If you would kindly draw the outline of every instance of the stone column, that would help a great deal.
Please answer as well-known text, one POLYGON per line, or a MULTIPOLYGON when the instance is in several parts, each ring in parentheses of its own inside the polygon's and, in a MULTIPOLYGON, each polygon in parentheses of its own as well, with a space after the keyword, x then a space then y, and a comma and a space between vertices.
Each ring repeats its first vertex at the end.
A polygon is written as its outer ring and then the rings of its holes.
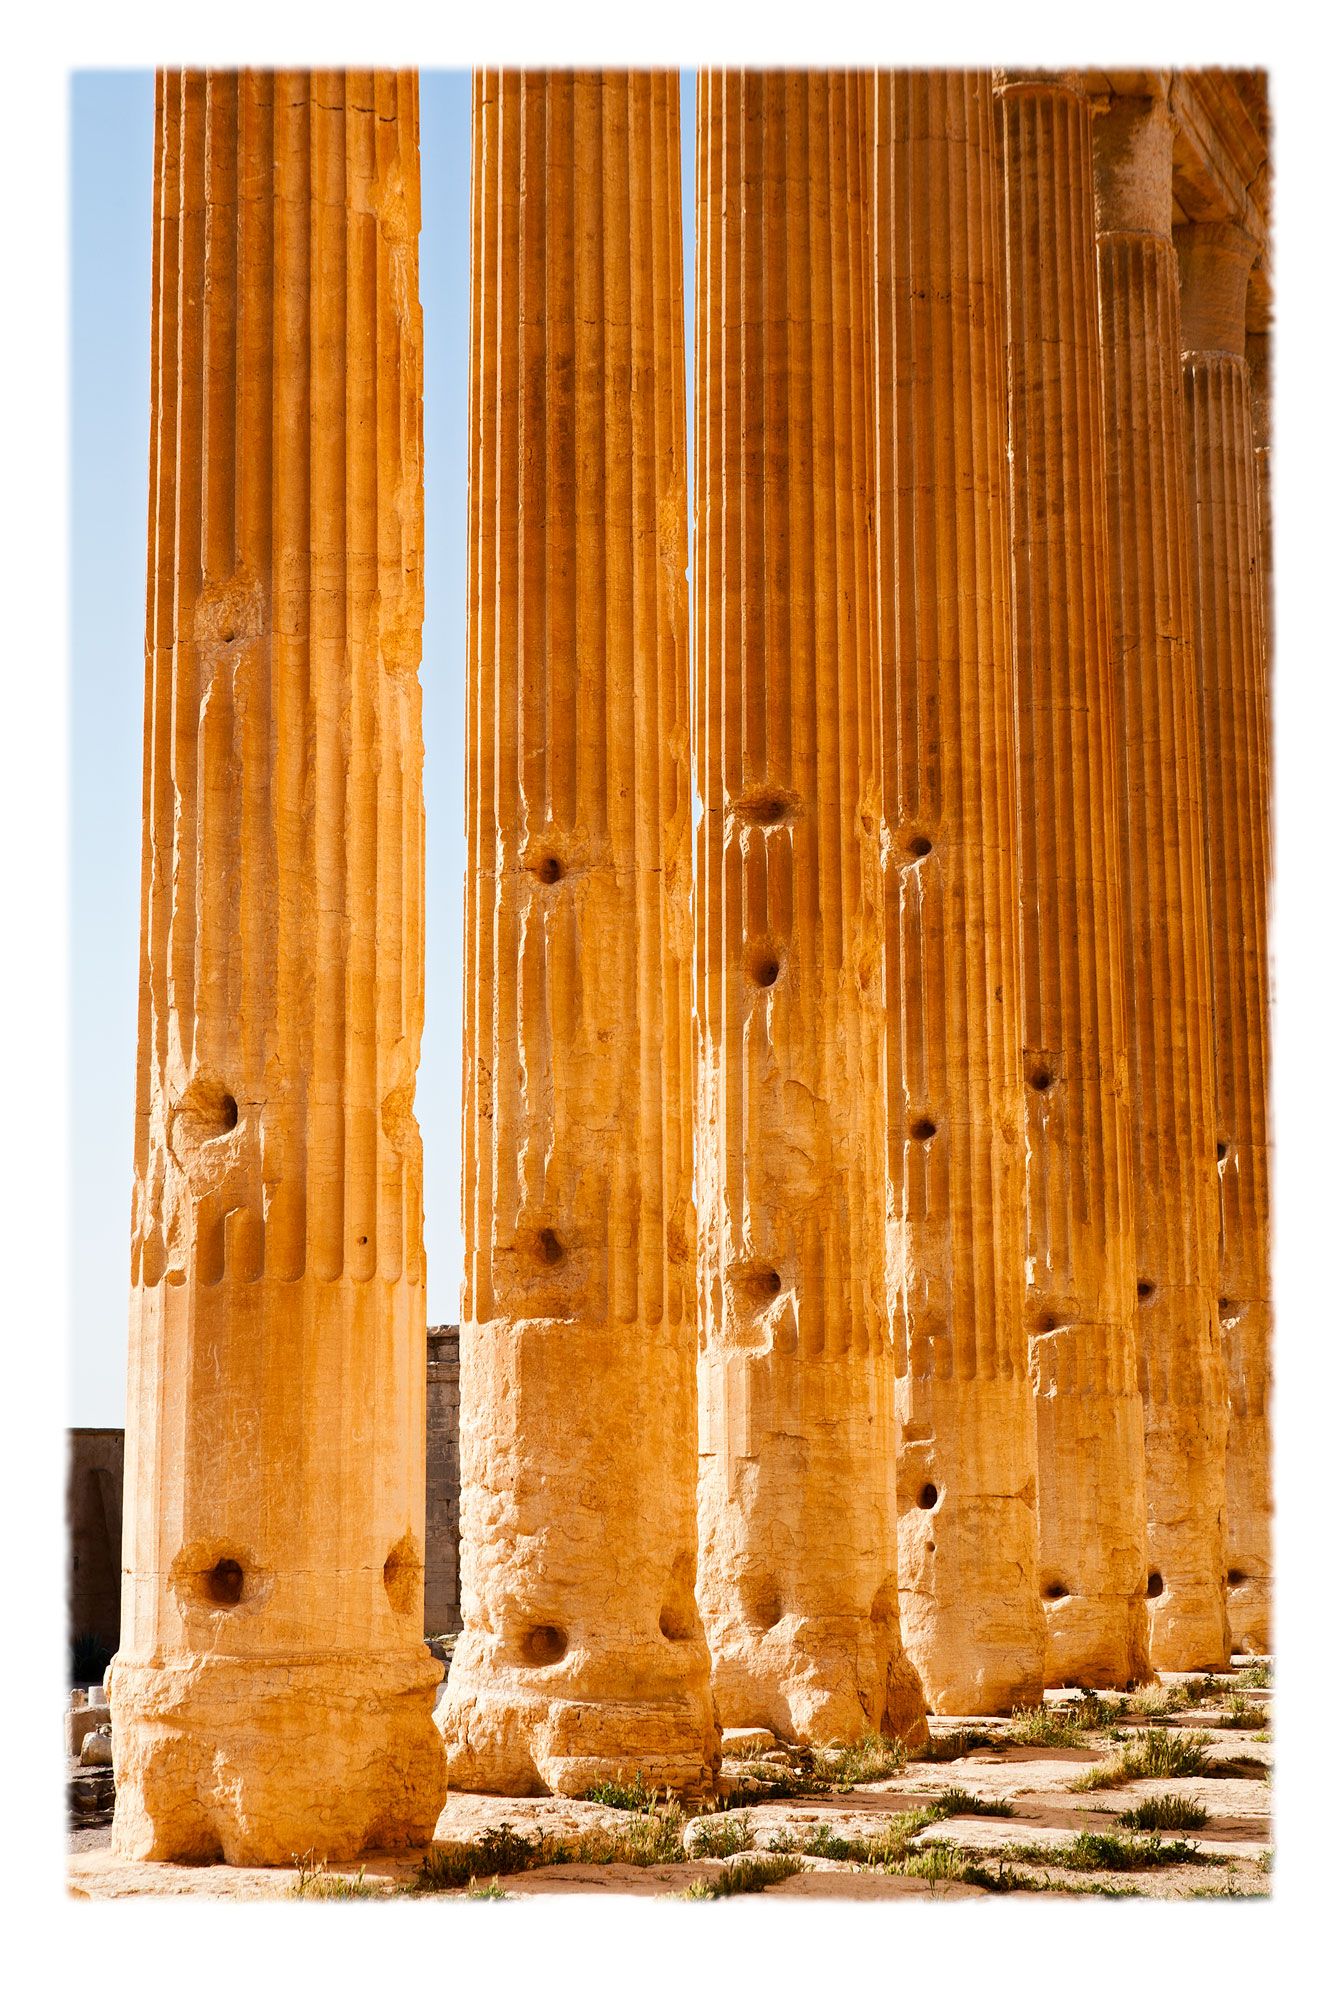
POLYGON ((1128 968, 1128 1029, 1133 1105, 1138 1358, 1145 1410, 1149 1634, 1152 1665, 1169 1672, 1217 1665, 1225 1659, 1222 1521, 1225 1475, 1225 1381, 1215 1307, 1217 1232, 1211 1017, 1204 869, 1204 809, 1195 672, 1180 377, 1178 272, 1170 233, 1173 124, 1163 100, 1118 97, 1097 118, 1094 133, 1114 682, 1119 742, 1124 955, 1128 968))
POLYGON ((464 1123, 465 1282, 461 1332, 462 1616, 442 1718, 453 1786, 493 1792, 578 1794, 621 1771, 692 1793, 711 1784, 719 1758, 705 1638, 695 1600, 695 1234, 692 1202, 691 893, 687 543, 678 89, 674 73, 487 72, 474 79, 464 1123))
POLYGON ((423 994, 420 655, 422 544, 418 99, 413 72, 161 72, 157 84, 143 866, 122 1647, 111 1670, 117 1793, 114 1846, 132 1858, 286 1864, 309 1849, 331 1858, 428 1840, 445 1792, 442 1752, 430 1715, 440 1670, 423 1645, 424 1281, 420 1139, 413 1108, 423 994))
POLYGON ((1076 78, 1008 74, 1000 86, 1006 178, 1014 588, 1019 713, 1025 1088, 1027 1111, 1027 1302, 1039 1446, 1041 1589, 1047 1616, 1047 1680, 1116 1687, 1147 1675, 1143 1420, 1134 1349, 1135 1282, 1117 784, 1089 106, 1076 78))
POLYGON ((878 597, 885 843, 888 1141, 894 1220, 889 1277, 897 1333, 901 1613, 906 1645, 934 1710, 981 1714, 1041 1700, 1044 1636, 1038 1589, 1035 1422, 1024 1311, 1025 1223, 1014 696, 1011 633, 1006 383, 1003 362, 1001 188, 988 72, 880 72, 875 83, 874 220, 878 597))
POLYGON ((1261 1652, 1271 1645, 1271 1472, 1268 1429, 1270 1350, 1268 1019, 1267 911, 1271 853, 1265 652, 1258 569, 1259 522, 1249 384, 1244 354, 1245 293, 1255 246, 1234 224, 1199 223, 1177 229, 1188 473, 1193 524, 1195 629, 1207 810, 1208 899, 1213 1005, 1215 1090, 1221 1214, 1219 1300, 1229 1395, 1226 1548, 1229 1619, 1233 1646, 1261 1652))
POLYGON ((885 1173, 879 708, 873 582, 866 84, 854 74, 713 72, 699 78, 696 462, 697 770, 704 803, 698 876, 698 1000, 702 1069, 698 1162, 701 1239, 701 1602, 714 1656, 714 1689, 724 1725, 762 1725, 801 1742, 853 1741, 872 1729, 922 1740, 923 1698, 901 1648, 896 1566, 894 1378, 884 1290, 885 1173))

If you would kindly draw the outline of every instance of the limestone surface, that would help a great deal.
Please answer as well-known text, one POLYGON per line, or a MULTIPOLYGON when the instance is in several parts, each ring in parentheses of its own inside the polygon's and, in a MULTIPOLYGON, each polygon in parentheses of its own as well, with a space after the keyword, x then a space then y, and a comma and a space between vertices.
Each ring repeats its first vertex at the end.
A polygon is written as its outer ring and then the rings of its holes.
POLYGON ((156 87, 152 404, 140 996, 121 1648, 108 1673, 117 1792, 114 1846, 135 1859, 287 1863, 297 1851, 335 1858, 426 1840, 446 1790, 431 1704, 440 1669, 422 1643, 425 1322, 420 1141, 413 1106, 422 1016, 421 563, 418 95, 413 73, 161 72, 156 87))
POLYGON ((641 1769, 650 1785, 694 1792, 711 1785, 719 1754, 704 1631, 696 1605, 694 1212, 692 1207, 691 906, 687 545, 678 91, 672 74, 477 73, 474 87, 463 1206, 467 1265, 461 1325, 462 1630, 440 1713, 454 1788, 487 1792, 580 1794, 600 1780, 641 1769))
POLYGON ((1203 792, 1181 405, 1178 270, 1170 229, 1173 123, 1161 91, 1109 101, 1095 118, 1095 159, 1114 692, 1119 730, 1121 869, 1133 1126, 1138 1355, 1145 1421, 1149 1638, 1153 1666, 1169 1672, 1218 1666, 1227 1658, 1223 1539, 1226 1387, 1217 1319, 1216 1151, 1203 792))
POLYGON ((700 1592, 723 1724, 767 1728, 796 1742, 854 1741, 873 1729, 922 1740, 924 1699, 901 1646, 895 1531, 896 1432, 892 1348, 885 1297, 885 1099, 879 718, 875 637, 866 84, 856 74, 708 72, 698 82, 697 486, 697 771, 703 799, 697 888, 701 1371, 700 1592))
POLYGON ((1134 1345, 1135 1292, 1131 1136, 1119 867, 1120 850, 1089 102, 1075 77, 1007 74, 1000 88, 1006 183, 1010 434, 1013 472, 1013 563, 1019 725, 1023 999, 1022 1077, 1027 1123, 1027 1313, 1039 1448, 1040 1586, 1047 1620, 1047 1680, 1120 1687, 1147 1675, 1143 1419, 1134 1345))
POLYGON ((891 1198, 888 1279, 896 1336, 899 1417, 899 1578, 904 1641, 935 1713, 993 1711, 1041 1699, 1044 1629, 1038 1593, 1035 1425, 1024 1314, 1025 1222, 1016 798, 1000 172, 994 152, 992 79, 985 72, 880 72, 875 81, 873 182, 877 587, 882 713, 888 1140, 891 1198))
POLYGON ((1244 350, 1246 287, 1255 244, 1234 223, 1189 224, 1177 230, 1188 472, 1194 555, 1195 648, 1200 692, 1205 786, 1220 1227, 1219 1302, 1229 1401, 1226 1486, 1227 1608, 1233 1644, 1268 1645, 1271 1619, 1271 1474, 1268 1437, 1271 1318, 1269 1216, 1268 923, 1271 841, 1265 636, 1259 567, 1261 537, 1250 385, 1244 350))

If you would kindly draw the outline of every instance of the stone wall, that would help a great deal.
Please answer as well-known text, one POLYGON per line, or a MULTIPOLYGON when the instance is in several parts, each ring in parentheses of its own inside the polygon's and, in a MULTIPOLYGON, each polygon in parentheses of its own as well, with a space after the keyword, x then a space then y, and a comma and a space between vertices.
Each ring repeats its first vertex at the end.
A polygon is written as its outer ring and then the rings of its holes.
POLYGON ((459 1593, 459 1503, 460 1497, 459 1422, 459 1329, 455 1324, 428 1328, 427 1351, 425 1633, 432 1636, 459 1631, 461 1623, 459 1593))
POLYGON ((67 1585, 68 1633, 72 1655, 71 1671, 81 1679, 97 1679, 119 1643, 124 1430, 115 1428, 73 1428, 67 1432, 67 1585))

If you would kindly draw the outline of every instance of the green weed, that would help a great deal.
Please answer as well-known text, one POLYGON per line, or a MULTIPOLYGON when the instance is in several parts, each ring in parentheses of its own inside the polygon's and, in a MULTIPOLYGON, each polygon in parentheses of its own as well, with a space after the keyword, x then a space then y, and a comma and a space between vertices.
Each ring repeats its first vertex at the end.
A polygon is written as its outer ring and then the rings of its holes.
POLYGON ((1169 1793, 1148 1798, 1118 1816, 1118 1824, 1136 1830, 1152 1832, 1165 1831, 1194 1831, 1205 1827, 1208 1817, 1206 1809, 1194 1801, 1169 1793))
POLYGON ((750 1826, 745 1818, 737 1816, 715 1815, 699 1822, 691 1837, 689 1852, 694 1858, 726 1858, 750 1849, 753 1844, 750 1826))
POLYGON ((1082 1747, 1083 1741, 1081 1729, 1067 1711, 1043 1706, 1014 1709, 1010 1740, 1018 1745, 1060 1748, 1082 1747))
POLYGON ((779 1853, 745 1855, 727 1863, 716 1876, 695 1881, 683 1894, 684 1900, 716 1900, 745 1893, 757 1893, 800 1872, 803 1864, 795 1856, 779 1853))

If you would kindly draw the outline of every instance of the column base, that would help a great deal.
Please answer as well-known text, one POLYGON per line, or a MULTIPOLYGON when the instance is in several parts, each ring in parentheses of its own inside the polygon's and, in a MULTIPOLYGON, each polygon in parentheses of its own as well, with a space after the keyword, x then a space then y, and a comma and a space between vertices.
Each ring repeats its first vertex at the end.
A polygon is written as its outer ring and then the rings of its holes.
POLYGON ((1046 1630, 1045 1680, 1047 1685, 1120 1690, 1142 1686, 1152 1679, 1148 1648, 1148 1620, 1146 1602, 1141 1593, 1127 1598, 1082 1593, 1044 1603, 1046 1630))
POLYGON ((1163 1589, 1148 1599, 1150 1657, 1153 1668, 1162 1672, 1226 1672, 1232 1648, 1224 1595, 1210 1587, 1205 1576, 1180 1576, 1163 1575, 1163 1589))
POLYGON ((1230 1626, 1230 1643, 1232 1651, 1256 1654, 1272 1653, 1272 1584, 1270 1575, 1247 1570, 1236 1572, 1234 1554, 1228 1574, 1227 1615, 1230 1626), (1239 1573, 1242 1579, 1232 1583, 1231 1578, 1239 1573))
MULTIPOLYGON (((649 1788, 697 1801, 713 1797, 721 1757, 718 1717, 707 1684, 657 1688, 668 1679, 667 1664, 640 1644, 601 1653, 601 1677, 606 1686, 640 1691, 624 1695, 597 1689, 592 1660, 576 1648, 553 1666, 518 1667, 505 1643, 491 1635, 467 1632, 456 1643, 447 1686, 435 1713, 446 1751, 449 1788, 515 1797, 554 1795, 579 1799, 599 1783, 642 1776, 649 1788)), ((694 1642, 702 1657, 702 1637, 694 1642)))
POLYGON ((903 1742, 911 1751, 925 1747, 929 1739, 924 1694, 917 1673, 902 1652, 882 1658, 873 1623, 858 1618, 785 1617, 759 1637, 736 1626, 718 1640, 710 1633, 715 1698, 724 1728, 767 1728, 784 1741, 818 1747, 854 1744, 875 1733, 903 1742))
POLYGON ((112 1849, 127 1859, 242 1865, 293 1865, 296 1856, 343 1862, 363 1853, 428 1846, 447 1792, 442 1745, 433 1724, 433 1698, 442 1669, 424 1647, 392 1655, 351 1654, 289 1660, 187 1657, 154 1665, 115 1659, 109 1673, 116 1789, 112 1849))

